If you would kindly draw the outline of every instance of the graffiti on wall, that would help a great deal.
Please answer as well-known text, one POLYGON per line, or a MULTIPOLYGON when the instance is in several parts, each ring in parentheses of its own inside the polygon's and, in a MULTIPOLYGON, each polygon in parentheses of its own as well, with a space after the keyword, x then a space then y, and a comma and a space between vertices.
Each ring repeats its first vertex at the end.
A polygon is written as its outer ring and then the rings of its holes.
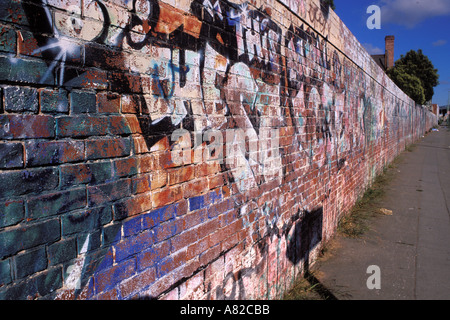
MULTIPOLYGON (((331 157, 349 148, 343 131, 349 126, 342 80, 343 67, 338 52, 329 49, 327 39, 303 26, 292 26, 285 33, 271 18, 269 9, 251 9, 249 3, 237 4, 226 1, 216 2, 193 0, 186 12, 158 0, 134 0, 128 2, 128 8, 122 8, 100 0, 84 1, 82 7, 70 6, 52 16, 48 6, 61 5, 59 1, 44 0, 22 5, 30 18, 37 44, 31 55, 40 55, 50 61, 46 72, 41 79, 43 83, 53 76, 57 84, 69 87, 93 77, 81 68, 71 68, 66 65, 81 60, 80 46, 84 43, 75 42, 74 38, 86 42, 84 64, 98 66, 108 65, 121 70, 127 70, 147 76, 140 83, 121 77, 110 77, 111 86, 127 90, 134 85, 134 90, 143 93, 140 97, 143 111, 138 117, 141 128, 149 147, 178 128, 202 133, 209 129, 241 128, 250 140, 260 141, 260 128, 277 128, 291 124, 295 127, 298 146, 310 160, 318 153, 320 166, 330 161, 331 157), (103 47, 95 44, 111 46, 111 51, 105 53, 103 47)), ((256 177, 264 163, 260 160, 258 165, 241 170, 232 170, 235 181, 250 176, 254 183, 246 184, 248 189, 265 180, 256 177)), ((281 158, 272 164, 281 168, 281 158)))
MULTIPOLYGON (((348 164, 354 155, 360 161, 384 137, 404 137, 422 115, 416 114, 402 100, 385 102, 386 91, 328 41, 331 25, 328 11, 304 1, 281 1, 309 23, 282 25, 269 6, 255 7, 249 2, 202 0, 180 1, 178 8, 159 0, 31 0, 20 3, 29 27, 17 30, 19 54, 42 60, 33 85, 68 90, 86 88, 99 93, 123 94, 121 104, 133 105, 133 117, 138 125, 131 131, 142 138, 146 146, 114 142, 102 145, 106 149, 146 152, 171 151, 170 157, 148 165, 160 170, 205 162, 216 164, 214 173, 221 172, 232 191, 232 201, 214 191, 196 198, 187 197, 190 210, 223 203, 237 211, 227 222, 240 221, 254 244, 255 256, 265 257, 253 266, 251 262, 237 272, 228 272, 211 291, 219 298, 248 298, 245 283, 255 278, 269 277, 260 281, 267 283, 284 272, 265 272, 274 268, 283 269, 286 263, 307 268, 310 255, 336 224, 339 214, 333 203, 346 206, 354 199, 344 194, 345 185, 353 178, 348 164), (266 191, 275 185, 283 187, 297 196, 277 191, 268 195, 266 191), (268 266, 267 259, 275 256, 274 263, 268 266), (182 157, 176 161, 175 155, 181 151, 182 157), (251 199, 256 192, 262 199, 251 199)), ((62 226, 71 230, 63 235, 69 238, 76 236, 77 254, 65 268, 64 286, 78 294, 111 289, 104 268, 118 262, 125 269, 116 268, 125 274, 134 267, 126 261, 129 255, 152 256, 152 265, 158 265, 158 277, 163 278, 175 263, 167 257, 167 246, 152 241, 182 233, 175 219, 188 209, 176 202, 126 221, 130 202, 114 202, 130 196, 131 182, 118 180, 117 187, 92 187, 86 204, 91 210, 82 213, 69 211, 83 207, 79 198, 86 198, 86 192, 69 193, 59 207, 61 212, 70 212, 61 217, 62 226), (103 196, 114 206, 101 207, 103 196)), ((96 170, 105 176, 104 181, 113 181, 111 163, 89 162, 84 169, 59 182, 63 189, 78 179, 88 183, 96 170)), ((81 127, 95 132, 104 122, 96 123, 95 117, 86 116, 81 127)), ((121 122, 111 131, 118 136, 130 134, 129 122, 121 122)), ((137 196, 142 202, 136 212, 145 212, 150 199, 137 196)), ((80 113, 94 113, 98 97, 80 113)), ((56 149, 51 164, 58 164, 57 157, 64 152, 56 149)), ((73 124, 78 138, 85 139, 84 133, 73 124)), ((10 65, 21 63, 19 59, 9 56, 10 65)), ((11 244, 8 255, 17 253, 11 244)), ((11 233, 16 241, 20 233, 11 233)), ((219 253, 226 256, 229 249, 219 253)), ((11 82, 24 80, 12 78, 11 82)))

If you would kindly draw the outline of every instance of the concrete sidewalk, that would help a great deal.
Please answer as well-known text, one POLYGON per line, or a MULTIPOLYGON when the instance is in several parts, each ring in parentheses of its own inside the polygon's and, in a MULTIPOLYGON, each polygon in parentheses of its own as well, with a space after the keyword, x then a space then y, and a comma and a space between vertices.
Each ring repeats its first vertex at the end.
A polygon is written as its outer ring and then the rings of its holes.
POLYGON ((360 239, 352 239, 339 236, 333 241, 332 256, 319 260, 313 268, 317 278, 337 299, 355 299, 370 300, 374 299, 395 300, 431 299, 436 300, 450 300, 450 131, 445 127, 441 127, 438 132, 432 132, 418 142, 411 152, 405 152, 401 157, 393 179, 386 187, 386 193, 381 202, 381 207, 392 210, 394 214, 377 217, 372 221, 370 230, 360 239), (373 264, 381 269, 381 289, 369 290, 366 283, 371 274, 367 274, 367 268, 373 264))

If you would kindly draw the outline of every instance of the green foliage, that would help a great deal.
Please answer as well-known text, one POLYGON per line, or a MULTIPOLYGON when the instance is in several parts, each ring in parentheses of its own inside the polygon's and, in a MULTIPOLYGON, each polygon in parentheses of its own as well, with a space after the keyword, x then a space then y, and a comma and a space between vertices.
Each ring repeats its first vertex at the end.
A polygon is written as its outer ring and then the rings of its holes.
POLYGON ((326 8, 330 7, 331 9, 335 10, 335 7, 334 0, 321 0, 321 5, 326 8))
POLYGON ((394 82, 414 100, 418 103, 421 104, 431 100, 434 94, 434 88, 439 84, 438 79, 439 79, 438 70, 434 68, 433 64, 426 55, 425 56, 420 48, 417 52, 413 50, 409 51, 406 55, 401 55, 401 58, 395 62, 395 67, 388 71, 388 74, 394 82), (422 90, 424 95, 422 100, 422 90), (420 83, 416 82, 418 78, 420 83), (423 87, 421 91, 419 87, 423 87))
POLYGON ((401 89, 411 98, 418 104, 424 105, 426 101, 425 95, 425 91, 423 87, 420 79, 416 76, 411 74, 402 66, 397 66, 387 71, 388 76, 392 79, 397 86, 401 89))

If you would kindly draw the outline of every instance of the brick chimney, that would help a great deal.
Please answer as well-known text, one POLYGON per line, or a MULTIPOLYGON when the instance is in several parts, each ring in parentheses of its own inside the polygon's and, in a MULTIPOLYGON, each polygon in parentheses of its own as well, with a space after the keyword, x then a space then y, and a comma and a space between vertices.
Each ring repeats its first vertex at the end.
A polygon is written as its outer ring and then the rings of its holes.
POLYGON ((388 69, 394 66, 394 51, 395 41, 395 37, 391 35, 392 36, 386 36, 385 39, 385 51, 386 49, 385 56, 385 63, 386 69, 388 69))

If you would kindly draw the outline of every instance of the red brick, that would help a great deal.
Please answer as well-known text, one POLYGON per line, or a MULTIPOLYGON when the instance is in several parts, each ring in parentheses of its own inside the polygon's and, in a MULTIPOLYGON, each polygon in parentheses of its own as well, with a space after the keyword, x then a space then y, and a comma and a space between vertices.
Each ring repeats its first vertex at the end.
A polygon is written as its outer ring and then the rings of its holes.
POLYGON ((191 244, 197 241, 197 229, 192 229, 186 231, 171 238, 171 252, 174 252, 187 247, 191 244))
POLYGON ((54 117, 41 115, 20 115, 2 114, 0 117, 0 139, 14 139, 37 138, 51 138, 55 137, 55 122, 54 117))
POLYGON ((189 198, 200 195, 208 190, 209 190, 208 184, 203 180, 201 179, 196 179, 182 184, 183 192, 185 198, 189 198))
POLYGON ((101 293, 95 298, 98 300, 108 300, 117 301, 118 299, 118 294, 116 289, 114 287, 114 289, 101 293))
POLYGON ((218 246, 210 246, 205 250, 202 252, 199 258, 200 265, 207 265, 211 261, 215 259, 220 256, 221 252, 221 246, 216 245, 218 246))
POLYGON ((87 159, 94 159, 109 158, 118 157, 129 156, 131 152, 131 147, 130 140, 125 138, 108 138, 106 139, 95 139, 86 141, 86 155, 87 159))
POLYGON ((95 287, 95 291, 98 293, 112 289, 115 285, 128 278, 135 274, 135 260, 127 260, 114 266, 95 275, 94 281, 95 287))
POLYGON ((141 97, 138 95, 123 95, 121 100, 122 104, 121 105, 121 109, 122 113, 140 114, 141 110, 141 106, 142 102, 141 101, 141 97))
POLYGON ((242 227, 242 220, 238 220, 228 225, 223 228, 219 229, 215 232, 209 235, 209 244, 211 247, 223 241, 230 236, 238 232, 239 232, 242 227))
POLYGON ((158 268, 157 268, 159 277, 160 276, 162 276, 166 274, 183 265, 186 261, 186 250, 181 250, 177 252, 176 252, 164 259, 159 263, 158 264, 158 268))
POLYGON ((130 158, 122 159, 121 159, 113 161, 114 169, 115 176, 120 177, 136 175, 138 170, 137 167, 137 159, 133 157, 130 158))
POLYGON ((151 175, 151 189, 154 190, 166 186, 167 182, 167 172, 163 170, 159 171, 154 171, 151 175))
POLYGON ((110 93, 106 93, 105 92, 97 94, 97 109, 99 113, 119 113, 120 111, 120 97, 118 94, 110 93))
POLYGON ((151 247, 139 253, 137 259, 137 264, 138 270, 142 270, 155 265, 158 261, 162 259, 168 255, 170 251, 170 241, 164 241, 159 243, 155 244, 151 247))
POLYGON ((186 260, 190 260, 198 256, 203 252, 204 252, 210 247, 208 238, 204 238, 188 246, 186 253, 186 260))
POLYGON ((143 136, 139 135, 134 135, 136 136, 132 136, 133 144, 133 149, 135 154, 143 154, 148 152, 149 151, 147 145, 147 144, 143 136))
POLYGON ((134 134, 138 133, 141 134, 142 132, 139 121, 135 115, 122 115, 118 116, 112 115, 109 118, 109 130, 108 128, 109 133, 113 135, 134 134))
POLYGON ((156 273, 155 268, 149 268, 140 273, 133 277, 122 282, 119 286, 122 298, 127 298, 132 294, 144 289, 153 283, 156 279, 156 273))
POLYGON ((116 203, 114 206, 115 210, 114 219, 119 220, 129 217, 151 210, 152 206, 150 194, 142 194, 116 203))
POLYGON ((225 185, 226 181, 226 175, 222 173, 219 173, 219 174, 209 177, 208 178, 208 185, 211 190, 221 186, 225 185))
POLYGON ((193 228, 198 226, 208 219, 206 209, 202 209, 204 210, 197 210, 194 212, 186 214, 182 217, 183 221, 184 228, 187 229, 193 228))
POLYGON ((214 218, 216 219, 209 220, 203 224, 199 226, 198 227, 198 238, 201 239, 213 234, 219 229, 221 224, 221 220, 218 218, 214 218))
POLYGON ((165 188, 163 190, 159 191, 154 191, 152 194, 152 199, 153 207, 156 208, 164 206, 168 204, 176 202, 182 199, 183 197, 182 188, 179 186, 175 186, 171 187, 165 188))
POLYGON ((177 184, 188 181, 193 179, 194 175, 194 166, 186 166, 188 167, 174 168, 168 171, 168 184, 171 185, 177 184))
POLYGON ((214 162, 213 163, 209 163, 203 162, 202 163, 196 166, 195 169, 195 177, 197 178, 201 178, 203 177, 212 175, 218 172, 220 172, 220 166, 219 164, 214 162))
POLYGON ((141 175, 132 178, 132 193, 134 194, 138 194, 146 192, 151 191, 151 180, 150 182, 151 175, 149 174, 143 174, 145 175, 141 175))

